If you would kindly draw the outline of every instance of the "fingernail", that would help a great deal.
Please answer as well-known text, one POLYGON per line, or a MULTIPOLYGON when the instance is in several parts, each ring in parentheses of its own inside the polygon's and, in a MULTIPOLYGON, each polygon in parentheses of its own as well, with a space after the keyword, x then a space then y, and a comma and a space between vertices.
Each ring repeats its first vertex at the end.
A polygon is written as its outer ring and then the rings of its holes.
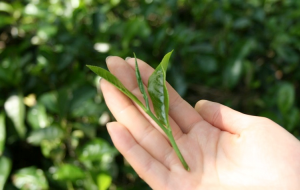
POLYGON ((113 57, 111 56, 107 56, 106 59, 106 63, 110 57, 113 57))
POLYGON ((131 59, 131 57, 126 57, 125 60, 128 61, 126 60, 131 59))

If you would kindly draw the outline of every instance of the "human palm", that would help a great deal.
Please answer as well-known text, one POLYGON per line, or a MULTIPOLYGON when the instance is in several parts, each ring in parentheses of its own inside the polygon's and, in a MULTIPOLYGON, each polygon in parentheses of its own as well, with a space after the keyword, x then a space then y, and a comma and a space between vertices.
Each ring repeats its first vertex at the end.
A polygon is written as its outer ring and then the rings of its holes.
MULTIPOLYGON (((203 190, 218 189, 299 189, 300 185, 300 145, 299 141, 277 124, 265 118, 250 116, 240 113, 220 104, 207 101, 199 101, 196 105, 195 109, 186 102, 168 85, 170 103, 169 118, 175 140, 190 168, 190 172, 185 170, 163 132, 141 109, 113 86, 106 81, 102 79, 101 86, 106 103, 118 122, 108 123, 108 130, 115 145, 133 167, 139 175, 143 179, 154 189, 186 190, 199 189, 203 190)), ((108 68, 126 87, 142 101, 142 96, 139 91, 134 71, 134 59, 124 60, 116 56, 107 58, 108 68)), ((151 67, 142 61, 138 60, 139 67, 145 85, 153 71, 151 67)))

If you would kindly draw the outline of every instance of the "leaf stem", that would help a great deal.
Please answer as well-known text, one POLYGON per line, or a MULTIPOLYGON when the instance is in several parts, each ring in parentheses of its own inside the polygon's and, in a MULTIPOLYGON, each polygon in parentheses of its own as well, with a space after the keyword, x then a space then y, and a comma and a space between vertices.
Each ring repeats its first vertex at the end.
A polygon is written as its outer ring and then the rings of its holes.
POLYGON ((170 142, 178 157, 184 167, 188 172, 190 169, 181 153, 177 145, 175 140, 170 126, 169 125, 167 129, 163 124, 162 126, 162 124, 154 115, 151 111, 151 110, 144 109, 147 114, 156 122, 165 133, 170 141, 170 142))
POLYGON ((169 129, 167 135, 173 148, 175 151, 182 164, 187 171, 190 171, 190 169, 184 158, 181 153, 179 149, 172 133, 172 132, 171 128, 170 131, 169 129))

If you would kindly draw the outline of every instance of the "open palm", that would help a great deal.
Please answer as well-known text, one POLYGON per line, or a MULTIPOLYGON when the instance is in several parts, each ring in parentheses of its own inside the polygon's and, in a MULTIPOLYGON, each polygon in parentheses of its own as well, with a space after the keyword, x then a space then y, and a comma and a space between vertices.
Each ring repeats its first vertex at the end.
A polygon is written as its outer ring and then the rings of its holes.
MULTIPOLYGON (((170 102, 169 118, 174 137, 183 156, 190 167, 190 171, 185 170, 163 132, 143 111, 117 89, 105 80, 101 80, 101 87, 106 103, 118 122, 108 123, 108 130, 115 145, 133 167, 139 175, 143 179, 154 189, 182 190, 197 189, 205 190, 212 189, 285 189, 291 190, 300 188, 300 144, 298 140, 277 124, 265 118, 246 115, 219 104, 207 101, 199 101, 194 108, 182 99, 169 84, 168 87, 170 102)), ((123 60, 122 58, 112 56, 107 58, 107 64, 110 71, 134 94, 142 101, 143 97, 140 93, 135 76, 134 68, 135 66, 134 59, 123 60)), ((139 67, 144 84, 147 84, 148 79, 154 70, 143 61, 138 60, 139 67)))

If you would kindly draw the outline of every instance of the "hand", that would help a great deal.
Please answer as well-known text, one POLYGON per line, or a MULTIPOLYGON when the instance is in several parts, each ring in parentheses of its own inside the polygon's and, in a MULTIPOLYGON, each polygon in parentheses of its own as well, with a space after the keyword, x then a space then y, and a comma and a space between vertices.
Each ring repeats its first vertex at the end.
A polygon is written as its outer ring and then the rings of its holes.
MULTIPOLYGON (((217 189, 254 189, 273 190, 278 189, 295 190, 300 188, 300 142, 283 128, 270 120, 265 118, 245 115, 220 104, 202 100, 196 104, 195 109, 180 97, 172 87, 168 85, 170 104, 169 117, 174 136, 181 152, 190 167, 190 171, 186 171, 179 160, 163 132, 147 115, 129 99, 107 81, 101 79, 101 87, 106 103, 118 122, 108 123, 107 128, 115 146, 133 167, 140 177, 146 181, 153 189, 184 190, 204 189, 202 190, 217 189)), ((134 71, 135 63, 133 58, 125 60, 118 57, 112 56, 107 58, 107 64, 110 71, 134 94, 141 100, 143 99, 138 87, 134 71)), ((141 75, 145 85, 153 69, 143 61, 138 60, 141 75)))

